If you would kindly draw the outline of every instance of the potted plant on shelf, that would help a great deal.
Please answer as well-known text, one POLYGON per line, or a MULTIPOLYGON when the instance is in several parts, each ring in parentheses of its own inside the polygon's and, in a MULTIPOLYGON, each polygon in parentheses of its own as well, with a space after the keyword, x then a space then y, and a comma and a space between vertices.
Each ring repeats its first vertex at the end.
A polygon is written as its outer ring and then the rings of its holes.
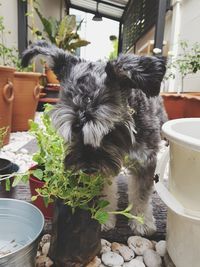
MULTIPOLYGON (((54 207, 52 234, 52 239, 49 256, 54 262, 56 266, 72 266, 68 264, 75 264, 86 265, 100 250, 100 224, 105 222, 108 218, 110 214, 104 209, 110 204, 101 198, 102 190, 105 184, 110 182, 100 174, 94 175, 87 175, 81 172, 74 172, 71 170, 66 170, 64 166, 64 157, 67 149, 62 138, 56 132, 52 126, 49 114, 50 106, 47 106, 42 117, 43 126, 31 121, 31 131, 37 139, 39 150, 32 158, 39 164, 25 173, 16 175, 14 186, 21 180, 27 181, 29 178, 32 179, 42 181, 43 185, 34 190, 34 195, 32 198, 33 202, 42 197, 46 204, 53 203, 54 207)), ((129 218, 136 219, 142 221, 142 217, 136 217, 130 214, 131 206, 123 211, 113 211, 112 213, 125 215, 129 218)))
POLYGON ((183 87, 185 79, 189 74, 193 74, 197 73, 200 69, 200 43, 195 43, 190 47, 187 42, 181 40, 180 44, 182 51, 175 60, 173 56, 169 62, 168 67, 167 76, 166 74, 166 79, 171 78, 177 78, 173 70, 176 70, 179 74, 181 78, 180 88, 180 92, 176 93, 162 93, 163 98, 167 113, 168 113, 169 119, 173 119, 187 117, 200 117, 200 93, 196 92, 183 92, 183 87))

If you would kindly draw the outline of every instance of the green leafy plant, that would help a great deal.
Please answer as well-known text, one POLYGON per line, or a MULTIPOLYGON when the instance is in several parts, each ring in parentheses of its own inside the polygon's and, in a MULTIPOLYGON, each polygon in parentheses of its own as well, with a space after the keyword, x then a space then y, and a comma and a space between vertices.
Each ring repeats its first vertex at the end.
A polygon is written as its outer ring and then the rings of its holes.
POLYGON ((43 26, 43 32, 42 32, 37 29, 32 29, 37 36, 41 39, 47 39, 58 47, 71 52, 73 53, 75 52, 77 48, 88 45, 90 42, 87 41, 80 38, 78 31, 80 28, 83 21, 83 19, 77 26, 76 17, 75 15, 68 15, 64 16, 61 20, 58 20, 52 17, 46 18, 42 15, 37 6, 34 7, 34 8, 43 26))
POLYGON ((181 49, 181 53, 175 58, 174 59, 173 54, 168 64, 168 69, 167 73, 166 78, 175 78, 175 74, 173 70, 174 69, 178 71, 178 72, 181 76, 181 87, 183 91, 183 87, 184 79, 188 74, 194 74, 198 71, 200 70, 200 43, 197 42, 191 45, 190 45, 185 41, 181 41, 180 44, 181 49))
POLYGON ((109 55, 109 60, 113 60, 113 59, 117 58, 118 54, 118 39, 115 35, 111 35, 109 38, 112 43, 112 46, 113 48, 109 55))
POLYGON ((36 200, 38 196, 42 196, 46 204, 50 203, 59 198, 67 205, 71 207, 73 212, 77 208, 79 208, 90 211, 91 217, 97 220, 101 223, 105 223, 109 216, 109 214, 121 214, 131 219, 135 219, 143 223, 143 216, 138 217, 130 214, 131 206, 123 211, 116 211, 108 212, 104 209, 109 205, 108 201, 102 199, 102 190, 105 185, 111 182, 100 174, 92 175, 87 175, 80 171, 74 172, 71 170, 66 170, 63 163, 65 154, 67 149, 62 138, 57 133, 53 127, 50 120, 49 113, 52 107, 50 105, 46 105, 42 118, 43 125, 42 126, 35 122, 31 121, 31 127, 30 132, 36 137, 39 149, 37 153, 33 155, 33 160, 37 162, 35 169, 27 171, 26 173, 16 173, 14 182, 12 186, 16 186, 21 180, 25 182, 29 179, 29 175, 32 174, 37 178, 45 182, 43 188, 37 189, 37 195, 33 196, 32 201, 36 200))

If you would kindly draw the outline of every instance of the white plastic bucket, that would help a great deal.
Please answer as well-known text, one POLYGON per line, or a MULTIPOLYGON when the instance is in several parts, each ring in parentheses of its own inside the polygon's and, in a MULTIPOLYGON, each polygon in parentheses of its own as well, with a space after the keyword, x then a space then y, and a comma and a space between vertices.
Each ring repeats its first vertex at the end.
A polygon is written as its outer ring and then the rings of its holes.
POLYGON ((158 163, 156 171, 160 178, 158 183, 155 183, 155 187, 162 200, 163 200, 168 207, 167 224, 167 246, 168 252, 176 267, 200 267, 200 118, 187 118, 185 119, 178 119, 169 121, 164 124, 162 130, 164 135, 169 141, 169 149, 167 149, 158 163), (163 178, 168 160, 169 160, 169 175, 168 188, 163 182, 163 178))

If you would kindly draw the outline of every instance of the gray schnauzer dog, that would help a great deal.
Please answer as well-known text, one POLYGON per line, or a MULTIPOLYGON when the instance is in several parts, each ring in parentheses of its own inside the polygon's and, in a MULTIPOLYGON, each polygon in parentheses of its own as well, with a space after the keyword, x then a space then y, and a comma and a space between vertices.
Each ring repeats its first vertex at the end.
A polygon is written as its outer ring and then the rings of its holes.
MULTIPOLYGON (((155 227, 150 200, 153 184, 153 180, 159 146, 161 125, 166 121, 166 116, 161 99, 159 95, 161 82, 165 73, 165 60, 162 58, 146 56, 138 56, 131 54, 121 55, 115 60, 105 62, 88 62, 43 41, 39 41, 28 48, 23 55, 22 64, 26 67, 32 58, 40 54, 50 59, 49 65, 55 73, 61 85, 60 99, 52 113, 52 120, 55 127, 69 145, 69 152, 66 156, 65 161, 66 168, 71 168, 75 170, 81 170, 89 174, 99 172, 108 176, 116 177, 122 169, 125 157, 129 156, 130 166, 127 171, 128 179, 128 201, 133 204, 132 214, 144 214, 145 224, 140 224, 133 220, 128 223, 135 234, 150 235, 155 231, 155 227)), ((103 193, 109 200, 111 210, 117 210, 118 193, 116 184, 114 181, 112 186, 107 186, 103 193)), ((116 218, 111 216, 110 220, 103 228, 107 230, 115 227, 116 218)))

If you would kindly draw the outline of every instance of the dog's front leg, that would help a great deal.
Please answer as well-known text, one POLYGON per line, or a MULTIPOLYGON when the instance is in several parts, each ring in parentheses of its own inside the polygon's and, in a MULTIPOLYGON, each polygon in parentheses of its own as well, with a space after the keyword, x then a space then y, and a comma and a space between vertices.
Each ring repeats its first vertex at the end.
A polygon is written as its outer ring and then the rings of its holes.
POLYGON ((142 216, 144 217, 144 223, 142 224, 135 220, 130 220, 129 225, 136 235, 149 236, 155 233, 156 229, 155 222, 152 211, 151 198, 153 187, 153 178, 156 162, 156 158, 154 154, 150 155, 145 155, 144 159, 137 160, 133 153, 130 157, 131 166, 129 168, 128 191, 129 203, 133 205, 132 211, 131 212, 133 215, 142 216))
MULTIPOLYGON (((118 190, 117 179, 116 176, 113 180, 111 185, 105 184, 102 194, 103 195, 103 199, 108 201, 109 203, 109 205, 104 209, 109 212, 111 212, 116 211, 118 208, 118 197, 119 199, 118 190)), ((116 216, 113 214, 109 214, 109 218, 107 222, 101 226, 103 231, 107 231, 115 228, 116 222, 116 216)))

